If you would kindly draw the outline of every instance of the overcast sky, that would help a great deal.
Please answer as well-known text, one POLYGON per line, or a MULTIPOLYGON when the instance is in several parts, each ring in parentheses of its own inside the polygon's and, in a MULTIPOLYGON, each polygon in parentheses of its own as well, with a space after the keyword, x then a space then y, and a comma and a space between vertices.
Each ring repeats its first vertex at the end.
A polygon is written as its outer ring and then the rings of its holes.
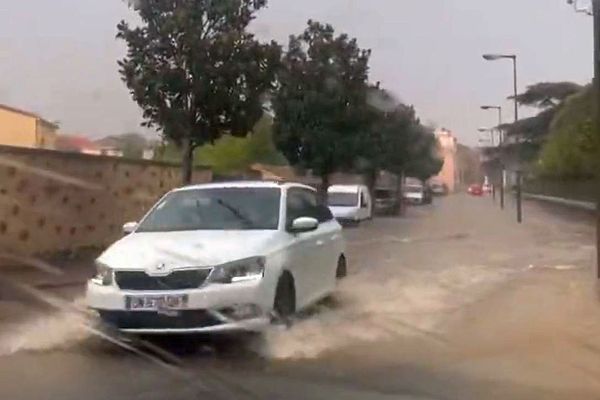
MULTIPOLYGON (((423 121, 453 130, 461 142, 472 145, 477 142, 477 127, 494 125, 496 114, 478 110, 482 103, 505 105, 505 119, 513 119, 510 103, 503 99, 512 92, 512 74, 510 61, 484 62, 480 55, 485 52, 510 52, 519 55, 520 90, 535 82, 565 80, 586 83, 592 78, 592 19, 582 14, 577 14, 562 0, 270 0, 268 9, 262 11, 254 27, 260 38, 277 40, 285 44, 289 34, 300 32, 309 18, 333 24, 337 31, 345 32, 357 38, 361 47, 372 48, 371 81, 379 81, 405 102, 414 104, 423 121)), ((46 118, 59 121, 65 133, 79 133, 95 137, 139 130, 140 113, 118 76, 116 60, 124 54, 124 45, 115 40, 116 25, 122 18, 131 19, 133 14, 122 0, 0 0, 0 102, 40 113, 46 118)))

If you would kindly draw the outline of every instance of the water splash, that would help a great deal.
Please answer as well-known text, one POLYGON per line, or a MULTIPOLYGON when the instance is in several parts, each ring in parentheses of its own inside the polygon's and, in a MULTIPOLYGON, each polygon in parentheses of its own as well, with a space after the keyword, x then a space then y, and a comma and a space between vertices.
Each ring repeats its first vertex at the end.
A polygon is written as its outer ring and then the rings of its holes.
POLYGON ((418 336, 439 344, 445 344, 442 324, 454 313, 470 302, 474 301, 486 290, 508 277, 508 270, 481 266, 461 266, 449 270, 427 273, 421 273, 412 277, 395 278, 380 282, 367 281, 363 274, 355 275, 347 279, 340 288, 335 298, 337 305, 320 307, 307 318, 298 320, 289 330, 273 329, 268 330, 258 351, 268 358, 281 359, 316 358, 324 353, 341 349, 348 346, 392 340, 398 337, 413 337, 418 336))
MULTIPOLYGON (((14 354, 21 351, 42 351, 69 348, 91 336, 85 326, 87 319, 79 314, 67 311, 59 311, 49 315, 35 317, 10 328, 0 336, 0 356, 5 356, 14 354)), ((78 299, 73 303, 77 306, 83 303, 83 299, 78 299)))

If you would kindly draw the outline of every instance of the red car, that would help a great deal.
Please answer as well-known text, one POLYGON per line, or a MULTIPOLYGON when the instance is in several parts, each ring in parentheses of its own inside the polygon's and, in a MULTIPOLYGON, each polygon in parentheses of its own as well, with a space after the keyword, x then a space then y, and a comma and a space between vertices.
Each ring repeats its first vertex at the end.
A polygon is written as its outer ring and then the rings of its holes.
POLYGON ((481 185, 477 184, 473 184, 468 187, 468 193, 475 196, 482 196, 483 194, 483 189, 481 185))

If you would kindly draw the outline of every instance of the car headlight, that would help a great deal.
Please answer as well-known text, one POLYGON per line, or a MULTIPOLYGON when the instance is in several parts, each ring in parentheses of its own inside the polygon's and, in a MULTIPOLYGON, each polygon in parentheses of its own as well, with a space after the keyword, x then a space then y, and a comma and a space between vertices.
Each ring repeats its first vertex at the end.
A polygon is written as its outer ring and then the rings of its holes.
POLYGON ((239 260, 218 266, 214 267, 208 278, 208 282, 215 283, 221 283, 225 284, 249 281, 262 279, 264 275, 265 257, 252 257, 245 259, 239 260))
POLYGON ((112 285, 113 281, 113 270, 109 267, 99 262, 96 262, 96 272, 97 270, 96 277, 92 278, 92 282, 96 283, 96 284, 104 286, 108 286, 112 285))

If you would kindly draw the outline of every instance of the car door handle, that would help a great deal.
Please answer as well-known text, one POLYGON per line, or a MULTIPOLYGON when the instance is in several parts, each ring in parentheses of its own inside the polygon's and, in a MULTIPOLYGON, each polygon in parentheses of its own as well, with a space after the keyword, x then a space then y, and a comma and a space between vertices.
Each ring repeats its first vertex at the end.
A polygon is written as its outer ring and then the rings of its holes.
POLYGON ((316 243, 317 246, 322 246, 324 243, 324 241, 322 240, 317 240, 316 243))

